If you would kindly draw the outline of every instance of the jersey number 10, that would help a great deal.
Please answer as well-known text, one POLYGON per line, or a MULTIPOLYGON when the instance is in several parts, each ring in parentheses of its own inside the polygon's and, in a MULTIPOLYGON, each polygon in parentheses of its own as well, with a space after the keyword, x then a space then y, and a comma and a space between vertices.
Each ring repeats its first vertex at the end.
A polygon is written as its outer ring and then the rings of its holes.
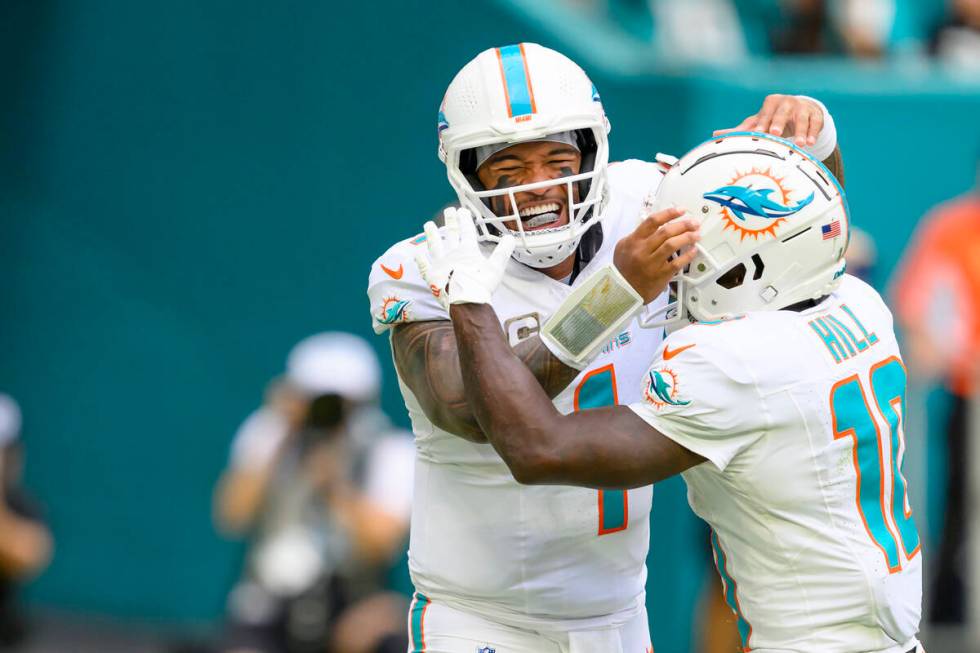
POLYGON ((900 358, 892 356, 872 366, 868 374, 872 403, 859 374, 855 374, 834 384, 830 392, 830 404, 835 439, 851 438, 853 442, 853 463, 857 478, 857 507, 869 536, 882 553, 890 573, 901 571, 904 562, 912 559, 920 550, 919 536, 914 523, 908 497, 907 483, 901 471, 905 448, 903 421, 906 404, 907 373, 900 358), (887 423, 887 448, 879 423, 887 423))
MULTIPOLYGON (((574 396, 574 411, 617 405, 618 398, 614 365, 611 364, 588 372, 576 388, 574 396)), ((625 530, 628 526, 628 492, 621 490, 598 490, 598 526, 597 535, 601 536, 625 530)))

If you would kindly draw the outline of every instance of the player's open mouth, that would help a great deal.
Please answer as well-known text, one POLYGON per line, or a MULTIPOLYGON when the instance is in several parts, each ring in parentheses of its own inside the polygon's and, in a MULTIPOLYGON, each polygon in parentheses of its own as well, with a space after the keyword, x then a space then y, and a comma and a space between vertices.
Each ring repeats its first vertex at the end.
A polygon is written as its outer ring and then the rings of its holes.
POLYGON ((561 219, 562 209, 562 205, 557 202, 549 202, 526 207, 520 209, 519 213, 521 220, 523 229, 526 231, 534 230, 557 226, 561 219))

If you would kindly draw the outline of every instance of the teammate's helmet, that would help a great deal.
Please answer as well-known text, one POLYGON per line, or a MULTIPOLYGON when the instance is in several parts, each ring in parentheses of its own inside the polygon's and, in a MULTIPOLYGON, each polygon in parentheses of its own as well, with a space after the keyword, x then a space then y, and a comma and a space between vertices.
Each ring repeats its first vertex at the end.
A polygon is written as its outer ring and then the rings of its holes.
POLYGON ((644 320, 647 326, 666 325, 690 320, 711 321, 754 310, 777 310, 829 294, 839 285, 844 269, 844 256, 849 236, 849 214, 843 190, 830 172, 820 163, 789 141, 759 133, 741 132, 716 138, 691 150, 668 173, 660 186, 654 211, 675 205, 701 221, 701 237, 694 260, 672 282, 676 301, 644 320))
POLYGON ((601 218, 605 195, 608 154, 607 134, 610 129, 597 90, 580 67, 560 53, 532 42, 485 50, 461 69, 448 88, 438 115, 439 155, 447 167, 449 181, 458 194, 461 205, 473 211, 483 240, 496 241, 506 230, 504 223, 513 221, 517 226, 514 258, 533 267, 549 267, 558 263, 574 252, 583 234, 601 218), (582 155, 581 174, 553 180, 494 190, 485 190, 476 175, 478 146, 517 143, 541 139, 562 132, 571 132, 582 155), (524 232, 513 194, 562 184, 567 188, 569 223, 560 227, 524 232), (496 216, 488 204, 491 196, 509 196, 512 214, 496 216), (577 185, 579 200, 575 202, 573 190, 577 185))

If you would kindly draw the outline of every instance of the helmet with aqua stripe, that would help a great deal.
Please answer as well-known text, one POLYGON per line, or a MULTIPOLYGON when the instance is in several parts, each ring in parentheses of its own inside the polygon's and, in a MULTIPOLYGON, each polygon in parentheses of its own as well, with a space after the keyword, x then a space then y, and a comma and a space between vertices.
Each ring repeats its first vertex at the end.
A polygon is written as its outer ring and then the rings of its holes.
POLYGON ((438 116, 439 156, 447 167, 448 177, 462 205, 474 213, 482 240, 495 241, 509 231, 518 239, 513 258, 531 267, 546 268, 559 264, 575 252, 583 236, 600 221, 605 200, 609 123, 594 85, 579 66, 560 53, 530 42, 485 50, 464 66, 453 80, 445 94, 438 116), (477 171, 508 147, 536 141, 555 142, 579 151, 580 161, 577 171, 558 164, 544 174, 507 176, 511 183, 500 182, 488 189, 477 171), (534 196, 551 198, 534 202, 534 196))
POLYGON ((714 321, 750 311, 777 310, 806 305, 835 291, 844 272, 844 256, 850 231, 846 196, 836 179, 821 163, 789 141, 762 133, 744 132, 717 137, 691 150, 668 172, 661 184, 652 211, 677 206, 702 223, 696 257, 671 282, 674 299, 665 307, 640 319, 645 327, 675 327, 691 321, 714 321))

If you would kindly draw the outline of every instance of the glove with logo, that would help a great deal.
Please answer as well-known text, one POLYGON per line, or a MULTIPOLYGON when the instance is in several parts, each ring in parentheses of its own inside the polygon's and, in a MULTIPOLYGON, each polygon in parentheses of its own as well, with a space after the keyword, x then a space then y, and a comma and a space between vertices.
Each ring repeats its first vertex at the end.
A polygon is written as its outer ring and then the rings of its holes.
POLYGON ((450 304, 471 303, 489 303, 494 291, 501 281, 516 242, 513 236, 506 234, 488 256, 484 255, 479 243, 473 218, 469 210, 449 208, 444 213, 446 227, 444 236, 432 221, 427 222, 424 227, 427 245, 427 252, 420 249, 416 254, 415 260, 420 272, 433 293, 447 310, 450 304))

